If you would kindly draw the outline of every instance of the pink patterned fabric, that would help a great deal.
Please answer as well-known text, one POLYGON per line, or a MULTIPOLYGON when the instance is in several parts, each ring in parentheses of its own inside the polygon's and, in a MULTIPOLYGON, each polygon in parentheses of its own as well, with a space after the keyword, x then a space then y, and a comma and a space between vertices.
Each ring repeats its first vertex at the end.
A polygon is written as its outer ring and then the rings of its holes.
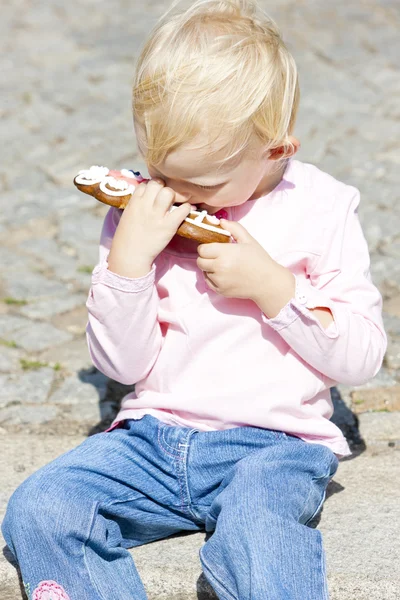
POLYGON ((33 590, 32 600, 70 600, 70 598, 62 586, 51 580, 47 580, 45 581, 41 581, 34 591, 33 590))

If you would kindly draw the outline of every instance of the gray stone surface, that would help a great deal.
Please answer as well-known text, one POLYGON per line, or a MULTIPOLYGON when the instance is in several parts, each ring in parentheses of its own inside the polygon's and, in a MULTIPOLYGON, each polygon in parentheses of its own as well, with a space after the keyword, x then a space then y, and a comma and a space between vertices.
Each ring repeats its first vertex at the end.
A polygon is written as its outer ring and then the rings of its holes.
POLYGON ((13 372, 17 370, 19 366, 19 351, 13 348, 9 348, 5 346, 0 346, 0 372, 6 373, 13 372))
POLYGON ((8 272, 4 274, 5 286, 9 296, 17 300, 28 301, 32 299, 43 297, 56 296, 68 292, 67 288, 61 283, 57 281, 48 279, 39 273, 28 270, 21 274, 21 277, 16 277, 13 272, 8 272))
POLYGON ((92 364, 88 351, 86 341, 85 339, 81 337, 53 348, 50 348, 38 354, 39 359, 45 362, 53 361, 61 364, 67 373, 76 373, 83 369, 88 369, 92 364))
POLYGON ((368 440, 371 446, 382 446, 392 444, 396 446, 400 445, 400 412, 370 412, 359 415, 358 416, 360 423, 360 429, 368 440))
POLYGON ((31 323, 27 326, 14 332, 11 336, 18 346, 29 352, 39 352, 44 349, 58 345, 67 342, 72 339, 72 335, 64 331, 60 331, 48 323, 31 323))
POLYGON ((79 306, 84 305, 87 299, 87 296, 82 294, 70 294, 62 297, 58 297, 37 302, 33 302, 21 307, 20 311, 22 315, 32 319, 48 319, 55 315, 62 314, 79 306))
MULTIPOLYGON (((1 469, 0 501, 4 503, 14 487, 31 471, 74 444, 92 428, 102 430, 117 409, 120 398, 126 390, 93 371, 84 336, 84 306, 98 254, 98 242, 107 208, 75 190, 71 180, 79 169, 95 164, 146 170, 136 148, 130 109, 130 91, 134 63, 146 34, 169 4, 166 0, 150 0, 145 3, 117 0, 112 7, 104 0, 79 2, 10 0, 2 4, 0 24, 0 64, 1 78, 0 135, 5 152, 0 165, 0 446, 5 468, 1 469), (20 359, 59 365, 59 371, 48 367, 23 372, 20 359)), ((382 293, 389 344, 384 369, 365 387, 374 391, 400 383, 400 177, 398 143, 400 137, 399 78, 400 5, 397 0, 338 2, 284 0, 273 4, 260 0, 262 7, 276 19, 298 64, 302 94, 296 132, 303 145, 298 156, 361 190, 360 217, 371 252, 371 274, 382 293)), ((398 576, 393 566, 398 555, 398 536, 392 536, 397 516, 395 502, 400 423, 398 413, 351 414, 350 394, 354 388, 337 386, 334 419, 359 453, 367 443, 368 452, 343 464, 336 479, 346 489, 328 499, 321 524, 327 543, 332 600, 391 600, 400 596, 398 576)), ((152 597, 180 600, 195 598, 199 564, 194 557, 204 539, 201 535, 158 542, 134 551, 152 597)), ((14 571, 1 562, 0 600, 19 598, 14 571)))
POLYGON ((40 404, 46 402, 49 393, 54 379, 54 369, 47 367, 22 373, 18 372, 8 377, 2 376, 0 388, 0 405, 5 405, 13 403, 31 403, 40 404))
POLYGON ((385 358, 385 363, 387 367, 391 369, 396 370, 400 369, 400 340, 396 339, 397 340, 391 339, 389 342, 387 352, 385 358))
POLYGON ((13 333, 13 332, 17 331, 22 328, 31 325, 29 320, 19 316, 15 316, 11 314, 5 315, 0 315, 0 335, 2 338, 13 333))
POLYGON ((19 429, 26 430, 29 434, 31 425, 44 424, 55 420, 58 414, 57 408, 54 406, 37 406, 17 404, 19 405, 8 406, 3 409, 0 409, 0 423, 3 428, 15 425, 19 429))
POLYGON ((89 382, 85 382, 79 379, 75 376, 72 376, 64 380, 60 387, 51 395, 50 401, 55 404, 93 404, 97 405, 100 400, 104 399, 106 392, 107 378, 101 374, 97 386, 89 382))

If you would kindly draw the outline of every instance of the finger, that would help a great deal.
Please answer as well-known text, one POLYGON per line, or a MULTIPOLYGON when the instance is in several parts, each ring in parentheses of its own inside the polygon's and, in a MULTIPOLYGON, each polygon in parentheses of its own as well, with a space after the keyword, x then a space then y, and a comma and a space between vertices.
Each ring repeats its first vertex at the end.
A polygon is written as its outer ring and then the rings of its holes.
POLYGON ((167 216, 170 220, 173 225, 178 229, 180 225, 189 215, 192 210, 190 203, 184 203, 178 206, 170 206, 167 216))
POLYGON ((165 186, 165 181, 163 179, 156 177, 157 178, 152 178, 152 181, 154 181, 164 186, 165 186))
POLYGON ((129 208, 130 210, 132 207, 134 202, 139 198, 143 197, 146 190, 147 184, 142 182, 139 186, 135 187, 132 193, 131 197, 130 197, 125 210, 129 208))
POLYGON ((200 244, 197 249, 199 256, 206 259, 213 259, 217 258, 220 254, 220 248, 221 244, 217 243, 208 243, 206 244, 200 244))
POLYGON ((208 273, 214 273, 214 259, 211 259, 197 258, 197 265, 203 272, 208 273))
POLYGON ((135 197, 142 197, 146 191, 147 185, 146 183, 140 183, 134 190, 133 195, 134 193, 135 197))
POLYGON ((154 202, 154 206, 158 207, 163 209, 164 213, 168 212, 175 199, 175 193, 170 187, 164 187, 159 190, 157 194, 154 202))
POLYGON ((140 184, 139 189, 143 184, 145 187, 145 191, 140 197, 144 198, 145 202, 150 205, 154 205, 155 200, 160 191, 164 189, 164 185, 154 180, 151 180, 147 183, 140 184))
POLYGON ((255 240, 246 229, 239 223, 235 221, 229 221, 221 218, 220 223, 222 228, 229 231, 234 239, 239 243, 248 243, 255 240))

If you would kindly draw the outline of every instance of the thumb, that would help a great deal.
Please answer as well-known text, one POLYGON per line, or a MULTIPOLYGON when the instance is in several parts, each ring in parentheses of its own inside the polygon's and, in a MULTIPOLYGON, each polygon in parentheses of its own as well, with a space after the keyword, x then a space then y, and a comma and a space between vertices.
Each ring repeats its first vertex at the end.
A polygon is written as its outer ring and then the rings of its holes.
POLYGON ((248 243, 253 240, 253 239, 249 232, 239 223, 235 221, 230 221, 225 219, 221 219, 220 222, 222 228, 228 230, 231 234, 234 239, 239 243, 248 243))

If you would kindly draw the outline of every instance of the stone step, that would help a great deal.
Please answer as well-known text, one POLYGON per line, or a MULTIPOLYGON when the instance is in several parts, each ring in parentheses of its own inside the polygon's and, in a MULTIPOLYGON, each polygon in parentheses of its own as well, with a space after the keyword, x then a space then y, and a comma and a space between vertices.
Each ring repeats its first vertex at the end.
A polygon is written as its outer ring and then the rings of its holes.
MULTIPOLYGON (((331 600, 398 600, 400 593, 400 572, 393 567, 400 562, 400 541, 394 530, 400 521, 400 512, 398 499, 398 482, 400 478, 400 453, 396 445, 389 446, 387 442, 369 446, 365 452, 350 460, 342 461, 338 471, 330 485, 328 497, 318 526, 323 534, 327 557, 329 587, 331 592, 331 600)), ((135 548, 131 552, 144 583, 150 600, 214 600, 216 597, 202 574, 198 553, 205 540, 205 533, 185 534, 180 535, 135 548)), ((2 518, 9 497, 14 489, 30 474, 62 453, 78 445, 85 438, 76 436, 40 436, 20 434, 1 435, 0 473, 1 481, 0 509, 2 518)), ((22 600, 17 570, 7 559, 8 553, 6 548, 0 559, 0 600, 22 600)), ((378 426, 375 419, 375 438, 379 437, 378 426)), ((361 433, 365 429, 361 418, 361 433)))

